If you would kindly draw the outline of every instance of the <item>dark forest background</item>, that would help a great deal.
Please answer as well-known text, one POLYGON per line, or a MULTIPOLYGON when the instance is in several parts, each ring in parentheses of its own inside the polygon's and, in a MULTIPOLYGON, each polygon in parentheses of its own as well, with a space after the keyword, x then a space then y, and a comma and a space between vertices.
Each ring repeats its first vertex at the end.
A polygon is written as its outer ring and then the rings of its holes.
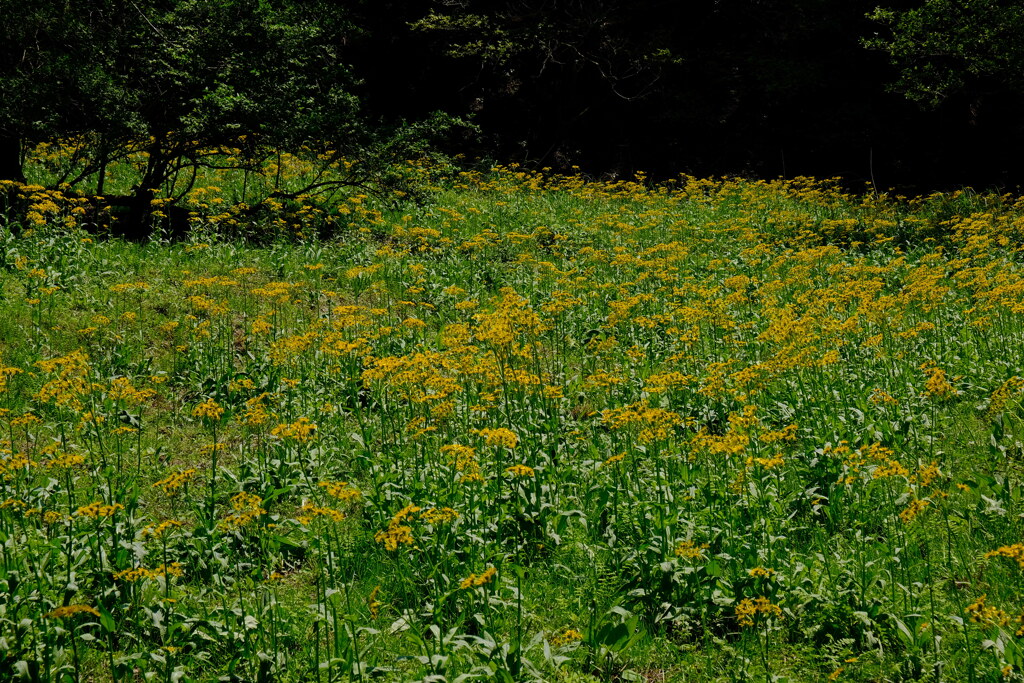
POLYGON ((336 3, 271 0, 13 2, 0 0, 0 177, 18 178, 25 149, 39 141, 79 133, 95 141, 82 157, 96 170, 140 139, 160 139, 158 157, 196 159, 198 147, 245 139, 253 156, 317 140, 350 155, 427 144, 450 154, 614 177, 645 171, 651 175, 842 176, 851 186, 916 192, 964 186, 1016 190, 1024 181, 1020 160, 1024 145, 1024 11, 1020 3, 991 0, 881 0, 762 0, 673 1, 669 0, 369 1, 336 3))

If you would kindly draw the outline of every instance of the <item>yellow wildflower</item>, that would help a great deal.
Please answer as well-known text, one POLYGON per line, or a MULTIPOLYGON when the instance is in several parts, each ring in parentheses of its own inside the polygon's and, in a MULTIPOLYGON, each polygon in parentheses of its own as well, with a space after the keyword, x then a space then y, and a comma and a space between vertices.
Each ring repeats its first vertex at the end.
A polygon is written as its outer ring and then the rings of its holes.
POLYGON ((908 507, 899 513, 900 519, 905 523, 909 523, 922 511, 930 505, 930 501, 926 499, 914 499, 908 507))
POLYGON ((231 501, 233 512, 226 516, 219 524, 222 529, 228 530, 241 528, 258 519, 261 515, 266 514, 266 510, 261 507, 263 500, 258 496, 244 492, 240 492, 233 497, 231 501))
POLYGON ((584 638, 583 634, 577 630, 569 628, 558 630, 549 640, 550 644, 555 647, 565 647, 574 643, 580 641, 584 638))
POLYGON ((970 620, 983 626, 1006 626, 1009 622, 1009 617, 1003 610, 993 607, 987 605, 987 594, 983 594, 974 602, 963 610, 970 616, 970 620))
POLYGON ((468 589, 482 586, 490 582, 498 571, 494 567, 490 567, 479 575, 472 573, 460 583, 460 589, 468 589))
POLYGON ((753 626, 758 615, 763 615, 766 617, 782 617, 782 612, 780 607, 772 603, 765 597, 759 597, 754 599, 746 598, 741 601, 737 604, 735 612, 738 622, 742 626, 753 626))
POLYGON ((511 430, 504 428, 497 428, 493 429, 484 429, 474 430, 474 433, 484 438, 487 446, 502 446, 511 449, 516 447, 519 442, 518 436, 511 430))
POLYGON ((119 503, 115 503, 111 505, 105 505, 101 501, 97 501, 80 507, 76 510, 75 515, 80 517, 97 518, 103 518, 112 516, 119 511, 125 509, 123 505, 119 503))
POLYGON ((675 556, 690 560, 701 560, 705 559, 705 552, 709 547, 709 543, 704 543, 699 545, 689 540, 685 540, 676 545, 674 552, 675 556))
POLYGON ((296 422, 280 424, 271 430, 272 435, 282 439, 290 439, 300 443, 304 443, 312 439, 315 434, 318 426, 305 417, 301 417, 296 422))
POLYGON ((190 468, 183 471, 173 473, 167 477, 152 484, 153 488, 162 488, 167 496, 175 496, 181 487, 193 479, 197 474, 196 468, 190 468))
POLYGON ((87 613, 99 617, 100 613, 94 608, 90 606, 81 604, 71 604, 73 605, 62 606, 55 609, 42 615, 45 618, 62 618, 81 613, 87 613))
POLYGON ((173 529, 183 527, 185 523, 171 519, 155 524, 148 525, 143 529, 141 534, 143 538, 160 538, 166 532, 173 529))
POLYGON ((535 476, 535 472, 533 468, 522 464, 518 464, 507 468, 506 471, 517 477, 521 477, 526 478, 535 476))
POLYGON ((195 407, 192 412, 192 416, 213 421, 219 420, 224 412, 224 408, 219 405, 213 398, 209 398, 201 404, 195 407))
POLYGON ((984 558, 1003 557, 1016 561, 1020 569, 1024 570, 1024 544, 1019 543, 1007 546, 1003 546, 995 550, 986 553, 984 558))
POLYGON ((320 507, 309 501, 305 501, 301 508, 301 514, 296 519, 302 524, 308 526, 314 517, 326 517, 335 522, 340 522, 345 518, 345 514, 337 509, 326 507, 320 507))
POLYGON ((330 496, 341 501, 349 501, 357 499, 362 495, 360 490, 352 486, 347 482, 332 482, 327 481, 318 483, 318 486, 325 489, 330 496))
POLYGON ((377 619, 381 603, 377 599, 380 589, 380 585, 377 585, 371 592, 367 601, 371 619, 377 619))
POLYGON ((945 370, 939 368, 932 363, 925 362, 921 367, 927 377, 925 387, 925 395, 941 399, 947 399, 955 396, 959 393, 947 378, 945 370))
POLYGON ((171 576, 180 577, 184 575, 184 571, 180 562, 175 562, 170 565, 162 565, 154 569, 149 569, 141 567, 120 571, 113 574, 113 579, 122 581, 133 582, 145 579, 154 579, 171 576))
POLYGON ((421 511, 420 520, 424 522, 435 526, 453 521, 459 517, 459 513, 455 510, 448 507, 442 508, 431 508, 421 511))
POLYGON ((394 551, 401 545, 412 545, 415 541, 412 535, 412 528, 404 522, 412 520, 416 514, 420 512, 420 507, 410 504, 394 515, 389 523, 388 530, 380 531, 375 534, 375 539, 378 543, 382 543, 387 551, 394 551))

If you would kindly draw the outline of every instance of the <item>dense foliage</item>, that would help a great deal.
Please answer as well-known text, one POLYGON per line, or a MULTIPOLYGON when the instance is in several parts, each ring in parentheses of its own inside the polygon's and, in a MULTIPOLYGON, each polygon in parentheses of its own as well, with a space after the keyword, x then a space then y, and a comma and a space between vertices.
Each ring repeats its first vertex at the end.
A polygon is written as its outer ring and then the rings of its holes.
POLYGON ((83 173, 102 190, 105 164, 144 144, 153 154, 151 170, 140 186, 139 200, 168 177, 203 163, 202 151, 228 142, 247 151, 244 163, 258 165, 264 153, 295 152, 310 141, 350 156, 371 157, 412 136, 402 125, 418 123, 417 135, 447 128, 426 123, 435 112, 474 120, 479 132, 462 129, 445 141, 446 152, 569 170, 575 164, 594 175, 627 176, 639 168, 668 178, 683 170, 695 174, 747 173, 764 177, 813 175, 928 190, 939 186, 1018 184, 1024 129, 1020 117, 1024 46, 1020 3, 1007 0, 899 0, 878 8, 875 0, 726 0, 710 3, 673 3, 660 0, 521 0, 407 3, 389 0, 330 3, 319 0, 102 0, 25 2, 0 0, 0 178, 20 180, 23 153, 39 142, 83 134, 83 173))

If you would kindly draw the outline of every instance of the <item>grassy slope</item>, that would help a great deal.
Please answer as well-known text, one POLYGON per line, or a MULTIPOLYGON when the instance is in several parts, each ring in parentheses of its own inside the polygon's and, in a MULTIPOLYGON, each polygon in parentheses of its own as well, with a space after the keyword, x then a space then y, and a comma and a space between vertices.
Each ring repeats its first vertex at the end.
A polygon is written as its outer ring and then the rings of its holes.
MULTIPOLYGON (((353 196, 335 240, 278 242, 262 248, 198 237, 187 244, 99 241, 65 224, 75 202, 37 191, 38 225, 2 234, 0 358, 5 371, 3 484, 0 631, 9 647, 0 667, 18 671, 18 660, 123 679, 134 669, 201 680, 217 675, 358 678, 374 669, 392 681, 465 674, 547 680, 739 680, 780 674, 794 680, 987 679, 1016 662, 1020 577, 1013 546, 1020 542, 1021 409, 1022 211, 1006 198, 957 196, 910 202, 844 196, 822 184, 692 180, 655 189, 506 172, 462 176, 422 204, 389 211, 353 196), (75 603, 97 610, 59 617, 52 610, 75 603)), ((221 219, 214 188, 194 195, 197 213, 221 219)), ((312 205, 288 225, 311 225, 321 207, 312 205)))

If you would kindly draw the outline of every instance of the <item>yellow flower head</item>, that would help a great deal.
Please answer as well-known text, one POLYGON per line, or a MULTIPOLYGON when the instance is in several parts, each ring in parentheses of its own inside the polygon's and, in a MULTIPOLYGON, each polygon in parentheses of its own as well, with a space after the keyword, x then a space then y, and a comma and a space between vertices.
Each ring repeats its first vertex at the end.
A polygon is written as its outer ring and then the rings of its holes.
POLYGON ((924 363, 921 367, 927 377, 925 385, 925 395, 942 400, 954 397, 959 393, 947 378, 947 373, 942 369, 931 363, 924 363))
POLYGON ((156 524, 147 525, 142 531, 142 537, 146 538, 150 537, 155 538, 160 538, 165 533, 177 528, 183 527, 184 523, 177 520, 170 519, 156 524))
POLYGON ((167 496, 175 496, 183 486, 197 476, 197 470, 194 468, 190 468, 183 471, 173 473, 167 477, 153 484, 153 488, 162 488, 167 496))
POLYGON ((377 599, 380 589, 380 585, 377 585, 371 592, 368 598, 367 602, 371 618, 372 619, 376 619, 379 615, 380 603, 377 599))
POLYGON ((765 597, 759 597, 754 599, 746 598, 741 601, 737 604, 735 612, 738 623, 742 626, 753 626, 756 618, 760 615, 767 617, 782 617, 782 612, 780 607, 772 603, 765 597))
POLYGON ((486 429, 474 430, 474 432, 485 439, 486 446, 502 446, 511 449, 515 448, 518 444, 519 440, 518 436, 511 430, 504 428, 498 428, 494 429, 486 429))
POLYGON ((709 547, 709 543, 697 544, 689 540, 678 543, 673 553, 678 557, 690 560, 701 560, 705 559, 705 552, 709 547))
POLYGON ((79 507, 75 513, 75 516, 93 518, 103 518, 110 517, 120 510, 124 510, 124 506, 119 503, 115 503, 111 505, 105 505, 99 500, 88 505, 79 507))
POLYGON ((94 608, 90 606, 81 604, 74 604, 72 605, 62 606, 44 614, 43 618, 62 618, 81 613, 87 613, 99 617, 100 613, 94 608))
POLYGON ((224 408, 219 405, 213 398, 209 398, 201 404, 195 407, 192 412, 193 417, 215 421, 220 419, 224 412, 224 408))
POLYGON ((223 529, 228 530, 241 528, 251 523, 267 512, 262 506, 263 498, 246 492, 241 492, 232 497, 231 504, 233 512, 226 516, 218 525, 223 529))
POLYGON ((340 501, 346 502, 358 499, 362 494, 360 490, 352 486, 347 482, 333 482, 326 481, 318 483, 318 486, 325 489, 330 496, 340 501))
POLYGON ((162 565, 154 569, 149 569, 141 567, 120 571, 113 574, 113 579, 122 581, 133 582, 145 579, 151 580, 163 577, 164 578, 171 576, 180 577, 184 575, 184 571, 180 562, 175 562, 170 565, 162 565))
POLYGON ((909 523, 922 511, 930 505, 930 501, 926 499, 914 499, 907 508, 900 512, 899 515, 900 519, 905 523, 909 523))
POLYGON ((553 634, 549 641, 552 646, 557 647, 565 647, 579 641, 583 640, 583 634, 577 630, 569 628, 565 628, 560 630, 553 634))
POLYGON ((302 524, 308 526, 314 518, 321 517, 327 518, 334 522, 340 522, 345 518, 345 514, 341 511, 333 508, 318 506, 310 501, 305 501, 301 508, 301 513, 296 519, 302 524))
POLYGON ((506 469, 506 471, 516 477, 528 478, 536 476, 533 468, 522 464, 517 464, 506 469))
POLYGON ((422 509, 414 504, 409 504, 392 517, 387 530, 376 532, 375 541, 384 545, 386 550, 391 551, 397 550, 400 545, 413 545, 415 540, 412 534, 412 528, 406 523, 412 521, 422 509))
POLYGON ((469 589, 482 586, 488 583, 493 579, 497 572, 497 571, 494 567, 490 567, 479 575, 475 574, 470 574, 470 576, 463 580, 460 584, 460 589, 469 589))
POLYGON ((440 524, 451 522, 459 517, 459 513, 455 510, 448 507, 442 508, 431 508, 421 511, 420 520, 428 524, 436 526, 440 524))
POLYGON ((987 594, 983 594, 972 604, 965 608, 965 612, 969 615, 972 622, 980 624, 984 626, 1006 626, 1009 622, 1009 617, 1003 610, 987 605, 987 594))
POLYGON ((1020 569, 1024 570, 1024 544, 1017 544, 1003 546, 993 551, 987 552, 985 555, 986 558, 999 557, 1003 557, 1017 562, 1020 569))
POLYGON ((301 417, 297 422, 281 424, 272 429, 271 434, 282 439, 290 439, 300 443, 304 443, 312 439, 315 434, 318 426, 305 417, 301 417))

